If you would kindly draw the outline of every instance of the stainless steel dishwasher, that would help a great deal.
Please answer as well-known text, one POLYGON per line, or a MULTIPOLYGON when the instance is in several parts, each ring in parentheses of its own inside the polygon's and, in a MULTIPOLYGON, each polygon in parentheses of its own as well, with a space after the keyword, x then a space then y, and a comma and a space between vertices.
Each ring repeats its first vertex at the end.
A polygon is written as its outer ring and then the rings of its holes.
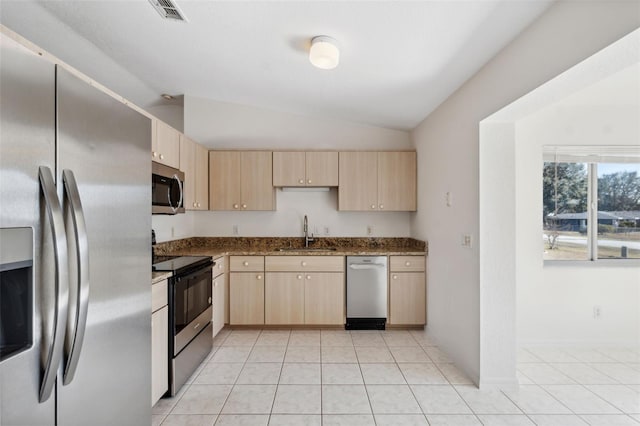
POLYGON ((346 329, 373 329, 384 330, 387 316, 387 256, 347 256, 347 277, 346 292, 347 312, 346 329))

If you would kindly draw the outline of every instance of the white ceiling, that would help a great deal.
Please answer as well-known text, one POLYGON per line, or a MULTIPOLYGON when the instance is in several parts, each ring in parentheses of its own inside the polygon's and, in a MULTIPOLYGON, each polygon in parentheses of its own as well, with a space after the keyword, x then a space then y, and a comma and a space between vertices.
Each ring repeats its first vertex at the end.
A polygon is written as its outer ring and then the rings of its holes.
POLYGON ((553 0, 397 1, 294 1, 280 2, 258 1, 176 1, 190 22, 185 23, 163 20, 146 0, 124 1, 3 1, 0 16, 1 22, 92 77, 143 107, 157 104, 161 93, 182 94, 309 115, 336 118, 396 129, 412 129, 550 5, 553 0), (330 71, 316 69, 308 61, 307 48, 310 38, 316 35, 330 35, 338 41, 341 53, 340 66, 330 71))

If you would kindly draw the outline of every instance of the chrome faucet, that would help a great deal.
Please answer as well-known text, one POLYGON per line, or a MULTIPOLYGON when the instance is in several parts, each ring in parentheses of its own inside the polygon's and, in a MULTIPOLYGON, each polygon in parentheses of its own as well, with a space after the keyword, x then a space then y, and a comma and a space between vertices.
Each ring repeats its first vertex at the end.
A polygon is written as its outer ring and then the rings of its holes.
POLYGON ((312 233, 310 238, 309 236, 308 229, 308 219, 306 214, 304 217, 303 226, 303 228, 305 240, 305 248, 308 248, 310 242, 314 242, 315 240, 312 233))

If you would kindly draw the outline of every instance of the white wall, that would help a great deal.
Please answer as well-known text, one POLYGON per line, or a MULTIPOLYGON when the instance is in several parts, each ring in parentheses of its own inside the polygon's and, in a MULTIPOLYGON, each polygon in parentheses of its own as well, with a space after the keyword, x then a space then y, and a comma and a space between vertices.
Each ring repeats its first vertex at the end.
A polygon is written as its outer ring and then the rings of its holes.
MULTIPOLYGON (((574 262, 548 262, 543 265, 541 238, 542 208, 542 145, 637 145, 640 138, 640 107, 607 105, 603 106, 554 106, 516 122, 516 182, 517 236, 516 240, 517 262, 517 331, 519 344, 596 345, 640 345, 640 261, 574 262), (597 320, 593 318, 593 305, 602 307, 602 316, 597 320)), ((635 86, 627 89, 640 94, 637 81, 635 86)))
MULTIPOLYGON (((429 327, 441 345, 464 371, 480 386, 515 382, 515 341, 513 329, 503 327, 505 321, 515 323, 514 308, 503 303, 507 288, 488 282, 483 283, 481 292, 479 236, 480 182, 479 122, 483 119, 628 33, 640 25, 637 2, 559 2, 555 4, 419 125, 411 135, 418 152, 419 203, 418 211, 412 218, 412 237, 429 240, 429 296, 428 319, 429 327), (460 242, 461 233, 471 233, 476 240, 472 249, 461 247, 460 242), (444 195, 449 190, 453 195, 453 207, 446 207, 444 195)), ((495 214, 500 214, 500 208, 494 207, 495 214)))
POLYGON ((409 132, 389 129, 345 121, 293 114, 255 107, 222 102, 185 95, 184 104, 185 112, 184 125, 185 133, 200 143, 214 149, 307 149, 311 150, 334 149, 344 150, 411 149, 409 132))
POLYGON ((372 237, 406 237, 410 236, 409 213, 396 213, 338 212, 337 207, 337 189, 332 189, 328 192, 285 192, 278 188, 276 196, 277 211, 269 212, 197 212, 195 216, 195 227, 199 236, 233 236, 233 225, 238 225, 239 234, 245 236, 261 236, 294 237, 303 235, 303 216, 308 215, 309 231, 320 237, 329 236, 359 237, 367 236, 367 226, 372 227, 372 237), (324 232, 328 227, 328 235, 324 232))
POLYGON ((151 106, 146 108, 147 111, 159 119, 173 127, 183 133, 184 123, 184 109, 183 105, 168 104, 170 105, 157 105, 151 106))
MULTIPOLYGON (((219 102, 187 95, 184 99, 184 133, 200 143, 212 149, 219 149, 372 150, 412 149, 408 132, 382 128, 350 122, 304 116, 247 106, 219 102)), ((307 213, 312 232, 316 226, 323 236, 367 237, 367 224, 372 227, 372 237, 410 237, 410 214, 406 212, 386 212, 378 213, 337 211, 337 192, 334 188, 329 192, 276 192, 276 212, 193 212, 174 217, 154 216, 152 222, 159 242, 193 236, 234 236, 233 227, 237 224, 239 236, 302 236, 302 217, 307 213), (329 234, 324 234, 325 227, 329 227, 329 234)))

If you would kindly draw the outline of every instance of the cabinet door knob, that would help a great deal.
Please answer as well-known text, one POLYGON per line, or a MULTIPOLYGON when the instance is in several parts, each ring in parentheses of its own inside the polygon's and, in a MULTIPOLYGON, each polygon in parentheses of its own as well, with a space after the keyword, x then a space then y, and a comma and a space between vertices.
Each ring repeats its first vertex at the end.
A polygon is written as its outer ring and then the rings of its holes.
POLYGON ((307 266, 307 262, 306 261, 302 261, 301 264, 302 267, 307 266))
POLYGON ((197 203, 197 206, 198 208, 202 206, 201 205, 200 203, 197 203))
POLYGON ((195 201, 193 204, 193 207, 197 207, 197 203, 195 201))
POLYGON ((312 182, 311 178, 310 180, 309 178, 307 181, 308 184, 311 184, 312 182))
POLYGON ((246 209, 247 207, 246 203, 245 205, 244 203, 242 206, 243 209, 246 209))
POLYGON ((249 266, 249 262, 248 261, 244 261, 243 264, 245 266, 249 266))
POLYGON ((305 183, 304 182, 304 180, 303 179, 299 179, 298 183, 301 184, 305 183))
POLYGON ((234 209, 238 209, 239 207, 239 205, 238 204, 234 204, 233 207, 234 209))
POLYGON ((155 151, 152 152, 152 157, 155 157, 153 158, 157 157, 158 153, 155 151))
POLYGON ((161 153, 159 157, 161 160, 164 159, 164 155, 162 154, 161 153))
POLYGON ((381 203, 379 206, 380 209, 383 209, 384 207, 383 203, 382 205, 381 203))
POLYGON ((398 278, 398 276, 397 275, 393 275, 392 277, 394 280, 398 278))
POLYGON ((411 266, 411 262, 410 261, 406 261, 405 264, 406 267, 411 266))
POLYGON ((298 274, 300 275, 297 275, 297 279, 300 280, 302 279, 302 275, 298 274))
POLYGON ((310 280, 311 278, 310 274, 309 276, 308 274, 306 277, 307 280, 310 280))
POLYGON ((371 209, 375 209, 376 207, 375 203, 374 205, 373 203, 371 206, 371 209))
POLYGON ((257 278, 259 280, 263 279, 262 278, 262 275, 257 275, 256 279, 257 278))

